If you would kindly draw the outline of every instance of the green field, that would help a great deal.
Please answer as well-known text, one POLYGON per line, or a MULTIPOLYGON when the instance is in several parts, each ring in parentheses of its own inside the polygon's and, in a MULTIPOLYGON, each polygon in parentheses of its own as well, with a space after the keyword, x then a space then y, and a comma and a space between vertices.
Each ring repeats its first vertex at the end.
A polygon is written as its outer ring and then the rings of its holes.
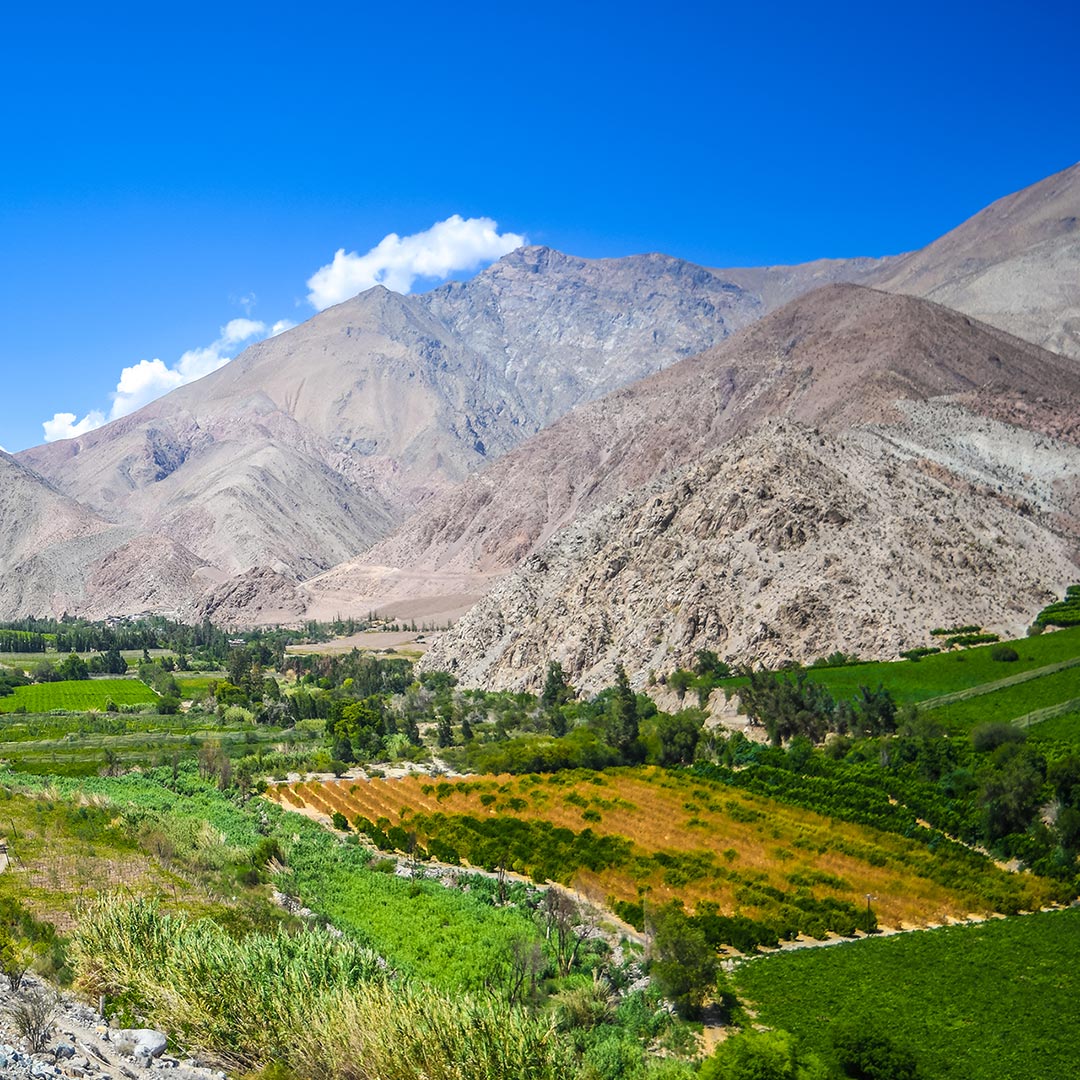
POLYGON ((1078 665, 988 693, 971 697, 965 700, 931 709, 928 714, 947 729, 965 731, 979 723, 1012 721, 1036 710, 1047 708, 1072 699, 1080 698, 1080 665, 1078 665))
POLYGON ((1076 995, 1074 973, 1080 961, 1080 910, 1061 911, 773 955, 745 963, 734 975, 739 996, 759 1011, 758 1022, 793 1032, 816 1049, 828 1053, 828 1027, 839 1022, 863 1025, 886 1034, 915 1055, 922 1076, 930 1080, 1073 1080, 1080 1057, 1080 996, 1076 995))
MULTIPOLYGON (((899 703, 917 702, 967 689, 1080 656, 1080 626, 1007 642, 1019 653, 1019 659, 1013 662, 994 661, 991 657, 994 644, 929 655, 916 662, 904 660, 805 669, 810 680, 825 685, 836 699, 849 699, 856 696, 862 686, 876 687, 880 682, 899 703)), ((719 687, 735 689, 745 681, 737 678, 722 681, 719 687)))
POLYGON ((1028 730, 1028 738, 1038 741, 1050 741, 1070 743, 1080 743, 1080 710, 1074 710, 1032 725, 1028 730))
POLYGON ((16 688, 12 695, 0 697, 0 713, 11 713, 24 707, 27 713, 41 713, 59 709, 76 711, 103 710, 109 701, 119 705, 152 703, 158 700, 157 694, 138 679, 90 679, 29 685, 16 688))
MULTIPOLYGON (((203 780, 189 766, 182 767, 180 783, 174 789, 168 769, 146 776, 132 774, 119 778, 91 777, 73 779, 8 775, 4 783, 34 789, 47 784, 64 798, 105 797, 116 810, 124 811, 132 832, 154 825, 171 835, 177 847, 205 843, 205 822, 223 851, 241 854, 269 836, 279 841, 288 867, 275 878, 275 885, 327 916, 350 936, 377 949, 398 970, 450 991, 479 989, 503 967, 511 941, 535 938, 537 932, 527 910, 495 906, 492 901, 497 885, 493 879, 472 879, 468 889, 449 888, 435 880, 416 882, 372 869, 373 855, 359 844, 344 842, 320 825, 261 800, 251 800, 245 807, 203 780)), ((514 893, 524 896, 524 885, 514 885, 514 893)))
MULTIPOLYGON (((66 652, 59 653, 51 649, 47 652, 0 652, 0 664, 12 667, 29 667, 44 660, 54 664, 62 660, 70 653, 66 652)), ((135 667, 143 657, 143 649, 125 649, 119 651, 131 667, 135 667)), ((147 650, 152 659, 158 659, 165 656, 174 656, 177 654, 170 648, 155 648, 147 650)), ((89 661, 96 653, 92 651, 76 653, 84 660, 89 661)))
POLYGON ((227 681, 227 674, 223 672, 216 673, 193 675, 183 675, 177 674, 175 678, 181 697, 185 699, 202 696, 213 685, 227 681))

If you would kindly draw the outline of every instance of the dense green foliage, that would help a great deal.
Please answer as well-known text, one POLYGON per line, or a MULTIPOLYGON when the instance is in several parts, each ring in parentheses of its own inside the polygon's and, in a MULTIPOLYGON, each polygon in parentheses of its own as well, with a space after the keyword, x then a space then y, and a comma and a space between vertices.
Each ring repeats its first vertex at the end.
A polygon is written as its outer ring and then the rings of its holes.
POLYGON ((1063 600, 1048 606, 1042 610, 1036 618, 1036 626, 1074 627, 1080 625, 1080 584, 1075 584, 1068 587, 1063 600))
POLYGON ((760 1021, 791 1031, 825 1058, 831 1054, 830 1025, 845 1024, 879 1031, 886 1022, 895 1042, 914 1057, 920 1075, 930 1080, 1066 1080, 1074 1076, 1080 1053, 1080 1001, 1075 993, 1072 974, 1080 960, 1080 910, 1071 910, 862 941, 821 950, 806 950, 755 959, 742 965, 734 975, 737 991, 760 1011, 760 1021))
POLYGON ((252 932, 236 939, 214 923, 167 916, 147 903, 107 901, 86 912, 72 941, 81 987, 92 995, 105 994, 114 1002, 167 1028, 186 1045, 234 1068, 249 1069, 274 1063, 294 1069, 298 1075, 371 1078, 461 1076, 507 1080, 551 1080, 572 1074, 574 1055, 548 1022, 497 1002, 443 997, 429 989, 422 994, 387 981, 375 954, 315 929, 293 935, 252 932))
MULTIPOLYGON (((823 685, 836 700, 852 700, 863 686, 876 687, 880 684, 899 705, 971 688, 1009 676, 1080 656, 1080 626, 1009 642, 1019 655, 1019 660, 1006 665, 992 658, 993 645, 942 652, 926 656, 916 662, 884 661, 841 667, 811 667, 806 669, 809 681, 823 685)), ((719 685, 726 689, 736 690, 746 681, 745 676, 725 680, 719 685)))

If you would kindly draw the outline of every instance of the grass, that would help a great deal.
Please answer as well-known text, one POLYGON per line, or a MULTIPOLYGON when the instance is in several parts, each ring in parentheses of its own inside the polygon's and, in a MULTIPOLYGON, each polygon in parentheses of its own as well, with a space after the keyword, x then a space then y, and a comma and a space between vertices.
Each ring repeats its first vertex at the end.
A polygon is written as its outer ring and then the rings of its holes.
MULTIPOLYGON (((349 821, 366 818, 384 830, 412 831, 437 854, 448 846, 460 857, 481 866, 501 861, 518 872, 555 878, 603 899, 636 903, 645 889, 654 904, 683 899, 689 909, 705 900, 719 904, 722 911, 766 919, 808 897, 859 908, 868 892, 878 897, 874 911, 882 925, 921 924, 988 909, 971 877, 945 874, 946 856, 905 837, 846 822, 700 778, 647 768, 515 777, 499 776, 433 784, 423 776, 395 780, 311 782, 273 788, 270 793, 286 807, 304 805, 327 817, 337 810, 349 821), (527 829, 524 823, 544 823, 545 830, 527 829), (501 830, 490 827, 498 819, 508 822, 501 830), (605 847, 597 838, 621 841, 605 847)), ((964 871, 1007 890, 1032 890, 1023 907, 1036 903, 1042 886, 1038 879, 1007 875, 986 861, 964 871)))
POLYGON ((176 675, 175 680, 180 690, 181 697, 185 699, 204 694, 213 685, 226 681, 227 677, 225 672, 213 674, 189 675, 176 675))
POLYGON ((928 715, 948 729, 956 731, 967 731, 978 723, 1011 721, 1029 713, 1080 697, 1080 666, 1075 666, 1005 688, 932 709, 928 715))
POLYGON ((0 697, 0 713, 11 713, 23 708, 28 713, 41 713, 60 709, 73 711, 104 710, 110 700, 118 705, 151 703, 158 700, 157 694, 138 679, 122 679, 93 679, 46 683, 17 687, 12 695, 0 697))
POLYGON ((63 933, 74 925, 79 904, 113 891, 162 901, 168 908, 179 908, 200 914, 219 912, 223 906, 209 901, 206 892, 141 848, 137 839, 102 799, 58 796, 56 789, 44 788, 28 793, 0 787, 0 832, 7 841, 10 861, 8 870, 0 875, 0 896, 19 901, 37 917, 53 924, 63 933))
POLYGON ((792 1031, 813 1047, 827 1052, 829 1025, 844 1021, 882 1031, 915 1054, 922 1077, 932 1080, 1072 1080, 1080 1054, 1080 1003, 1073 974, 1080 962, 1080 910, 1061 911, 768 956, 745 963, 734 974, 738 994, 757 1010, 760 1023, 792 1031))
MULTIPOLYGON (((855 698, 861 686, 884 685, 898 703, 921 702, 937 696, 967 689, 1075 657, 1080 656, 1080 626, 1007 642, 1019 653, 1019 659, 1011 663, 991 659, 993 644, 930 655, 917 662, 906 660, 871 663, 832 668, 806 668, 809 680, 826 686, 837 699, 855 698)), ((736 689, 745 680, 731 679, 720 683, 721 688, 736 689)))
MULTIPOLYGON (((328 918, 351 938, 378 951, 398 973, 419 978, 446 991, 479 990, 502 977, 513 942, 536 937, 536 927, 515 908, 494 906, 483 882, 472 884, 468 892, 450 888, 437 881, 412 881, 370 868, 371 854, 358 844, 344 842, 312 821, 285 814, 260 799, 242 805, 182 765, 175 786, 169 769, 120 777, 51 778, 9 776, 7 783, 46 792, 57 802, 99 801, 122 828, 121 834, 143 836, 150 847, 168 852, 166 859, 203 886, 218 905, 240 903, 247 912, 260 897, 265 905, 265 885, 253 893, 230 876, 261 843, 275 839, 284 853, 286 868, 273 876, 273 886, 328 918)), ((74 908, 73 890, 61 888, 56 896, 57 910, 74 908)))
POLYGON ((1076 744, 1080 742, 1080 710, 1075 710, 1032 725, 1028 730, 1028 738, 1037 741, 1051 741, 1076 744))

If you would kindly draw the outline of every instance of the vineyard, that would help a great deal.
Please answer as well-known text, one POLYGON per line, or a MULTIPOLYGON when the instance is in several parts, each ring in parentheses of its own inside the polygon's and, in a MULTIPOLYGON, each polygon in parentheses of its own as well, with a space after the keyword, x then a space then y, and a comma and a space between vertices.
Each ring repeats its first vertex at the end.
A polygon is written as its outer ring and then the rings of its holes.
POLYGON ((750 960, 736 971, 738 994, 760 1011, 759 1022, 792 1031, 817 1049, 827 1050, 830 1025, 840 1023, 873 1027, 886 1019, 892 1036, 915 1054, 921 1076, 942 1080, 1066 1080, 1077 1075, 1076 1062, 1080 1054, 1080 1011, 1072 974, 1080 960, 1080 911, 1071 910, 852 943, 821 950, 804 950, 750 960))
POLYGON ((654 905, 682 899, 690 910, 704 902, 790 930, 847 933, 862 925, 866 894, 875 895, 874 914, 883 925, 921 925, 1001 907, 1035 907, 1049 898, 1044 881, 1001 872, 988 860, 944 843, 938 852, 904 836, 846 822, 697 777, 650 768, 538 775, 483 777, 453 782, 414 777, 398 780, 306 782, 273 787, 269 793, 283 806, 346 822, 386 849, 417 850, 445 862, 464 862, 489 869, 501 866, 539 880, 554 879, 608 901, 634 905, 645 893, 654 905))
POLYGON ((37 684, 17 687, 12 695, 0 697, 0 713, 23 711, 30 713, 41 713, 57 710, 81 711, 90 710, 104 710, 110 702, 116 705, 147 704, 159 700, 153 690, 137 679, 92 679, 37 684))
MULTIPOLYGON (((857 695, 861 686, 883 685, 897 702, 918 702, 980 686, 1080 656, 1080 626, 1016 640, 1008 643, 1019 655, 1016 661, 1005 663, 994 659, 994 644, 931 654, 917 661, 888 661, 806 669, 808 680, 825 686, 836 699, 851 699, 857 695)), ((734 677, 718 683, 722 688, 734 690, 746 680, 734 677)))

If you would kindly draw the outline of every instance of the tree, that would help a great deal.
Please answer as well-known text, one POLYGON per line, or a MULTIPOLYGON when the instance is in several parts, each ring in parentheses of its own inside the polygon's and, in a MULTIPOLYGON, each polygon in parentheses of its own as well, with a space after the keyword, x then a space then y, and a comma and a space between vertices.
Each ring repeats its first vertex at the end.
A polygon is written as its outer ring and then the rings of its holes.
POLYGON ((809 681, 805 672, 800 672, 795 679, 781 678, 764 668, 756 671, 746 664, 737 673, 746 677, 747 683, 739 688, 740 711, 748 716, 753 724, 763 725, 773 745, 778 746, 797 735, 804 735, 815 743, 821 742, 832 726, 836 703, 826 689, 819 684, 809 681))
POLYGON ((983 811, 983 831, 986 842, 991 844, 1013 833, 1023 833, 1032 822, 1039 808, 1044 777, 1040 759, 1025 748, 1013 745, 1000 748, 1007 752, 1000 766, 989 771, 984 778, 979 791, 978 801, 983 811))
POLYGON ((731 673, 730 665, 720 659, 714 651, 700 648, 695 654, 694 673, 700 678, 708 678, 717 680, 729 677, 731 673))
POLYGON ((446 748, 453 745, 453 733, 451 719, 448 710, 440 710, 437 723, 437 744, 439 748, 446 748))
POLYGON ((639 725, 637 713, 637 699, 631 687, 624 666, 620 663, 616 669, 616 683, 608 705, 605 730, 608 743, 616 750, 625 761, 638 760, 640 756, 638 740, 639 734, 639 725))
POLYGON ((715 989, 719 968, 716 952, 708 943, 703 930, 688 919, 680 905, 676 903, 660 910, 653 921, 652 960, 648 972, 662 994, 673 1002, 679 1015, 685 1018, 697 1018, 705 998, 715 989))
POLYGON ((858 723, 862 734, 870 737, 893 733, 897 727, 897 712, 895 703, 887 690, 879 683, 878 687, 872 691, 866 686, 860 686, 860 694, 856 704, 858 723))
POLYGON ((675 691, 681 702, 687 691, 693 683, 695 678, 692 672, 686 669, 678 668, 667 678, 667 685, 675 691))
POLYGON ((75 653, 72 653, 57 665, 56 674, 60 680, 82 680, 89 679, 90 675, 89 669, 85 661, 75 653))
POLYGON ((127 662, 117 649, 113 648, 107 651, 98 654, 92 657, 89 663, 89 668, 93 673, 104 674, 125 674, 129 668, 127 662))
POLYGON ((599 918, 596 909, 585 910, 564 890, 550 886, 541 905, 541 914, 544 921, 545 936, 554 953, 560 976, 566 976, 571 972, 577 960, 581 946, 596 934, 599 918))
POLYGON ((722 1042, 713 1055, 703 1063, 699 1072, 699 1080, 829 1080, 829 1070, 819 1056, 802 1048, 795 1036, 785 1031, 775 1030, 766 1032, 746 1031, 722 1042))
POLYGON ((547 712, 558 708, 572 699, 575 695, 573 688, 569 686, 560 662, 552 660, 548 664, 540 699, 540 706, 547 712))
POLYGON ((230 683, 249 691, 252 665, 252 655, 246 647, 240 646, 230 650, 226 662, 226 669, 228 673, 230 683))
POLYGON ((650 723, 652 731, 646 739, 647 759, 650 763, 668 766, 692 763, 703 729, 704 715, 696 709, 687 709, 673 715, 660 712, 650 723))

